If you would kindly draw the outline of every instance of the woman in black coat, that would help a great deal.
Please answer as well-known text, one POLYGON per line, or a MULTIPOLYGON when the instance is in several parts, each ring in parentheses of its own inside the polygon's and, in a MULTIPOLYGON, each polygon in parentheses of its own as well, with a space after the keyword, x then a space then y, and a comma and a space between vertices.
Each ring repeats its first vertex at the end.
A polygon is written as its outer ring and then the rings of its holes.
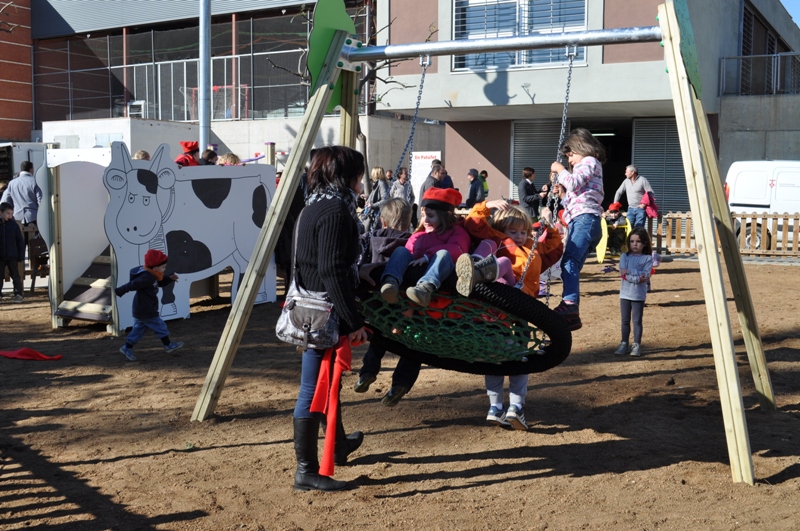
MULTIPOLYGON (((314 155, 308 173, 308 193, 305 207, 300 215, 296 248, 297 282, 309 291, 326 291, 338 315, 340 336, 349 336, 351 343, 367 341, 363 320, 353 294, 358 282, 357 261, 361 253, 359 234, 360 223, 356 214, 356 200, 361 190, 361 180, 364 170, 364 159, 360 152, 341 146, 319 148, 314 155)), ((297 464, 294 486, 296 490, 342 490, 347 484, 319 474, 317 444, 321 419, 319 414, 309 412, 325 350, 308 349, 303 353, 300 389, 294 412, 294 442, 297 464)), ((345 464, 348 454, 360 446, 364 434, 358 431, 346 437, 339 413, 336 429, 336 464, 345 464)))

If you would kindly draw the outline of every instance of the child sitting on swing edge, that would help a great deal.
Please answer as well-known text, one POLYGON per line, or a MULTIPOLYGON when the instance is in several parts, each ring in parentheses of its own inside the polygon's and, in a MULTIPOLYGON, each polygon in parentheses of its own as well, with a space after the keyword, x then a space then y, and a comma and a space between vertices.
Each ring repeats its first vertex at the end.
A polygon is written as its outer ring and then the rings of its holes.
POLYGON ((604 196, 602 165, 605 161, 605 148, 587 129, 579 128, 570 132, 560 148, 561 154, 566 157, 572 171, 568 171, 560 162, 553 162, 551 166, 551 181, 562 186, 566 193, 563 200, 564 209, 564 219, 568 225, 569 235, 562 259, 561 274, 563 285, 562 302, 554 309, 567 323, 570 330, 579 330, 582 326, 579 311, 580 294, 579 289, 579 278, 580 272, 590 252, 595 249, 602 236, 600 219, 604 211, 602 204, 604 196))
MULTIPOLYGON (((511 205, 505 200, 496 200, 475 204, 465 222, 465 227, 472 237, 481 241, 471 254, 460 256, 456 264, 457 290, 463 296, 469 296, 475 284, 495 281, 520 288, 526 294, 536 298, 539 291, 540 274, 558 260, 563 250, 563 244, 556 228, 546 228, 536 243, 532 238, 532 225, 528 214, 519 207, 511 205)), ((509 375, 509 408, 504 412, 504 375, 485 375, 485 384, 490 403, 487 421, 498 426, 509 426, 518 430, 528 430, 524 414, 524 405, 527 392, 528 374, 509 375)))

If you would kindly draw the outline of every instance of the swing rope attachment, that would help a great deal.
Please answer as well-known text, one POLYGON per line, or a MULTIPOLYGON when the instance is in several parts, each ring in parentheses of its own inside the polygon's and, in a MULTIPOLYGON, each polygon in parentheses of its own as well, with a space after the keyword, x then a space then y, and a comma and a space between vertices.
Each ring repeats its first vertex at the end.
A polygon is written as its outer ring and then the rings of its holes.
POLYGON ((409 158, 408 169, 408 181, 411 182, 412 172, 413 145, 419 109, 420 109, 424 83, 427 69, 431 63, 430 55, 420 56, 420 64, 422 71, 415 108, 412 120, 410 134, 401 156, 396 167, 395 175, 399 175, 400 167, 402 166, 407 154, 409 158))

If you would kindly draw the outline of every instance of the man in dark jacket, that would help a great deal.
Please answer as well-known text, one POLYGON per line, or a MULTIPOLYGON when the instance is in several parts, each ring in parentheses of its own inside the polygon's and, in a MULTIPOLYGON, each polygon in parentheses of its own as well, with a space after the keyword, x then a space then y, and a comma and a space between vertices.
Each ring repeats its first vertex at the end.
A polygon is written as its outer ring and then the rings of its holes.
POLYGON ((518 196, 521 207, 525 209, 534 221, 539 219, 539 207, 542 196, 536 188, 534 182, 535 170, 529 166, 522 169, 522 179, 518 186, 518 196))
POLYGON ((480 177, 476 169, 470 169, 468 172, 468 179, 470 182, 470 186, 467 200, 466 201, 466 207, 471 209, 476 204, 485 201, 485 193, 482 179, 480 177))
POLYGON ((6 267, 8 269, 12 280, 14 293, 13 301, 19 303, 23 301, 23 284, 19 272, 19 264, 24 258, 25 251, 22 233, 13 216, 14 207, 8 203, 0 203, 0 298, 1 296, 6 267))

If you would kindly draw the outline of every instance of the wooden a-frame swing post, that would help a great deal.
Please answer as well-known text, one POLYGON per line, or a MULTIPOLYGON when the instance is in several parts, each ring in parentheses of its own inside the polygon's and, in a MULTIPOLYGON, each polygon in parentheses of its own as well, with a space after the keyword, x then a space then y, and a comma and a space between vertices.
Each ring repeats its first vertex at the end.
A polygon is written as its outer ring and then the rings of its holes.
POLYGON ((213 411, 217 403, 251 313, 254 302, 276 244, 292 200, 299 185, 299 181, 331 97, 332 91, 341 71, 337 64, 342 49, 349 34, 343 31, 337 31, 330 47, 315 90, 299 128, 275 197, 268 211, 252 255, 244 274, 242 282, 223 331, 205 381, 191 418, 195 421, 205 420, 213 411))
MULTIPOLYGON (((775 401, 756 321, 754 308, 722 188, 707 119, 687 73, 684 55, 681 51, 681 24, 686 24, 687 36, 692 37, 685 0, 668 0, 659 9, 659 18, 691 207, 696 220, 695 233, 729 454, 734 481, 754 484, 752 459, 719 255, 716 250, 718 230, 744 335, 751 369, 762 406, 774 409, 775 401)), ((310 101, 283 175, 283 182, 269 211, 237 297, 234 303, 191 420, 204 420, 213 411, 230 368, 270 256, 274 249, 281 227, 330 97, 330 92, 340 72, 337 61, 345 44, 346 32, 339 30, 328 52, 317 89, 310 101)), ((354 148, 357 128, 357 74, 346 71, 343 81, 340 143, 354 148)), ((526 50, 541 47, 528 42, 526 50)), ((695 53, 691 42, 686 47, 690 54, 695 53)), ((608 38, 625 39, 629 37, 613 35, 608 38)), ((494 44, 507 47, 512 45, 499 42, 494 44)), ((444 49, 436 55, 449 54, 444 49)), ((648 40, 652 32, 645 31, 648 40)), ((606 39, 605 35, 593 39, 606 39)))

